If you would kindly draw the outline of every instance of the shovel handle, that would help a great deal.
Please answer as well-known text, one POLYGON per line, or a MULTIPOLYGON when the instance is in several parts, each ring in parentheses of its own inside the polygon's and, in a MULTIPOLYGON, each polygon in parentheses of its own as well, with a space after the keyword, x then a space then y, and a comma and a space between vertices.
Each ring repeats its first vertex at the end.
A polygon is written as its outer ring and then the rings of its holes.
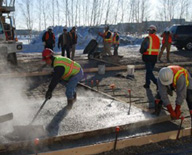
POLYGON ((31 125, 35 120, 38 115, 44 106, 48 99, 45 99, 45 100, 38 111, 37 112, 34 117, 30 124, 31 125))

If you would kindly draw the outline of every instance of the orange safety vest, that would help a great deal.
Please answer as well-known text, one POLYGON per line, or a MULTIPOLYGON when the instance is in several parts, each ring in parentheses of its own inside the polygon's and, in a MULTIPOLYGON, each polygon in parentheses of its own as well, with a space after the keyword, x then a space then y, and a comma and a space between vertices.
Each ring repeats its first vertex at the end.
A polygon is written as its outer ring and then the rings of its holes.
POLYGON ((116 32, 116 35, 115 33, 112 39, 114 45, 115 44, 119 45, 119 39, 117 42, 117 37, 119 36, 116 32))
POLYGON ((168 66, 173 72, 174 75, 173 82, 172 84, 175 89, 176 87, 176 85, 177 81, 182 74, 185 76, 186 82, 186 86, 190 85, 189 84, 188 73, 188 71, 182 67, 175 65, 171 66, 168 66))
MULTIPOLYGON (((168 43, 172 43, 172 38, 171 34, 169 34, 168 39, 168 43)), ((163 33, 163 38, 162 42, 164 45, 165 41, 166 35, 167 34, 163 33)))
POLYGON ((144 55, 158 55, 160 46, 160 41, 159 37, 154 34, 149 34, 148 39, 149 37, 149 45, 147 51, 142 54, 144 55))
POLYGON ((54 67, 59 66, 63 66, 65 69, 65 71, 62 77, 62 79, 67 81, 68 80, 69 80, 71 76, 76 75, 78 73, 79 73, 81 66, 76 62, 75 62, 68 58, 64 57, 57 56, 59 57, 55 57, 53 65, 54 67))
MULTIPOLYGON (((49 33, 47 32, 46 31, 45 40, 48 40, 49 38, 49 33)), ((55 40, 55 35, 53 33, 53 40, 55 40)))
POLYGON ((105 31, 107 32, 105 32, 103 37, 104 37, 104 42, 112 43, 112 35, 110 31, 105 31), (110 32, 111 36, 110 34, 110 38, 105 38, 107 36, 108 32, 110 32))

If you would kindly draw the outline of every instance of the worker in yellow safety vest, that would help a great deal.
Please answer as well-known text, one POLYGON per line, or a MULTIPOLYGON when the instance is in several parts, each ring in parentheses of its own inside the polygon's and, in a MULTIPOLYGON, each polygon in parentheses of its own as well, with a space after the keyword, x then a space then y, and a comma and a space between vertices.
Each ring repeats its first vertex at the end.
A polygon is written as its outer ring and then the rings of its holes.
POLYGON ((105 28, 105 32, 103 33, 99 33, 101 32, 97 33, 103 38, 103 42, 104 46, 103 51, 101 55, 103 56, 107 55, 107 54, 111 56, 112 55, 111 51, 112 39, 112 34, 110 30, 109 31, 109 26, 106 26, 105 28))
POLYGON ((47 48, 43 50, 42 54, 43 60, 47 63, 45 64, 51 65, 54 69, 53 76, 45 96, 46 99, 50 99, 52 97, 52 93, 58 83, 60 82, 66 86, 66 90, 67 102, 68 103, 67 107, 70 109, 71 109, 73 104, 76 100, 76 95, 77 97, 76 91, 76 87, 79 81, 83 79, 84 75, 83 71, 80 65, 76 62, 68 58, 60 56, 55 57, 54 55, 53 57, 53 51, 50 49, 47 48))
POLYGON ((160 98, 165 106, 166 106, 170 114, 173 119, 179 119, 181 114, 181 106, 184 100, 185 99, 186 99, 191 117, 192 115, 192 80, 191 76, 188 71, 184 68, 176 65, 171 65, 173 66, 163 67, 159 72, 158 83, 158 87, 160 98), (176 91, 177 96, 176 97, 175 106, 175 110, 173 110, 170 100, 169 101, 167 90, 176 91))

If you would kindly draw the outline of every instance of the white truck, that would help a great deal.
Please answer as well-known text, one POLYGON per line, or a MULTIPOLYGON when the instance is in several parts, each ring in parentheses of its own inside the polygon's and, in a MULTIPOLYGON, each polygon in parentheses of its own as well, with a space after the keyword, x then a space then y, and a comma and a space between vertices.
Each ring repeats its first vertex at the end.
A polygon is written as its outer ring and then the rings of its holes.
POLYGON ((22 49, 22 43, 18 41, 15 35, 15 27, 13 23, 13 17, 10 16, 10 13, 15 11, 15 0, 0 0, 0 55, 1 61, 4 60, 8 61, 9 62, 14 65, 17 65, 17 59, 16 52, 21 51, 22 49))

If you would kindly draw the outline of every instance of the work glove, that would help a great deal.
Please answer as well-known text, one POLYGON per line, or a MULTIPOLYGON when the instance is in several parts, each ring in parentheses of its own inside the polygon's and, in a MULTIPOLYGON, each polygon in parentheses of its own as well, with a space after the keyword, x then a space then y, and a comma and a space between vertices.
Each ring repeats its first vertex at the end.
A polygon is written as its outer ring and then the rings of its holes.
POLYGON ((48 90, 46 93, 45 98, 46 100, 51 99, 52 95, 52 91, 48 90))
POLYGON ((168 111, 169 112, 172 119, 176 119, 176 114, 174 110, 173 109, 171 104, 169 104, 166 106, 168 111))
POLYGON ((181 105, 176 104, 175 111, 177 120, 178 119, 179 119, 181 114, 180 107, 181 109, 181 105))

